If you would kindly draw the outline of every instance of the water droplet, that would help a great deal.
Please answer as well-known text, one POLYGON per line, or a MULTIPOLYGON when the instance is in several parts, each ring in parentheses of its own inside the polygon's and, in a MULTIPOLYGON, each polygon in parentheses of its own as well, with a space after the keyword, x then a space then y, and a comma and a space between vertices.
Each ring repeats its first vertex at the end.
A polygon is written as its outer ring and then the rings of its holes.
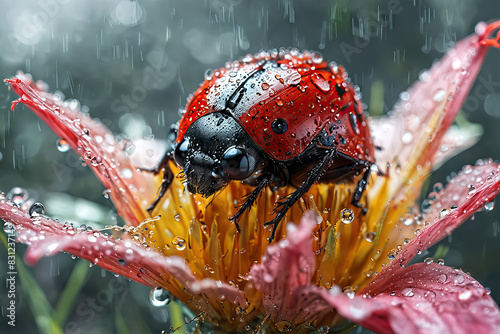
POLYGON ((434 92, 433 97, 434 98, 432 98, 434 102, 439 102, 443 101, 446 95, 446 90, 444 89, 438 89, 438 90, 434 92))
POLYGON ((492 211, 494 208, 495 203, 493 199, 492 201, 491 201, 487 203, 486 203, 484 207, 486 211, 492 211))
POLYGON ((472 295, 472 291, 467 288, 460 292, 459 291, 458 298, 460 300, 468 300, 472 295))
POLYGON ((320 90, 324 92, 328 92, 330 89, 330 85, 326 79, 320 74, 319 73, 315 73, 311 75, 311 80, 316 87, 320 90))
POLYGON ((62 138, 59 138, 57 142, 57 149, 61 152, 65 152, 69 151, 70 147, 69 143, 66 140, 62 138))
POLYGON ((173 238, 172 243, 176 248, 177 250, 181 251, 185 249, 186 247, 186 242, 184 238, 180 236, 175 236, 177 237, 173 238))
POLYGON ((461 274, 456 274, 454 278, 454 284, 456 285, 463 284, 465 280, 464 276, 461 274))
POLYGON ((121 171, 121 175, 124 179, 128 179, 132 178, 133 174, 132 170, 128 168, 123 168, 121 171))
POLYGON ((448 215, 451 211, 450 209, 446 208, 444 210, 443 208, 440 212, 440 218, 443 218, 448 215))
POLYGON ((343 292, 348 298, 353 299, 355 297, 355 293, 354 289, 350 286, 346 286, 343 288, 343 292))
POLYGON ((401 139, 404 144, 408 144, 412 142, 413 138, 413 136, 411 132, 407 131, 406 130, 403 134, 401 139))
POLYGON ((406 297, 413 297, 415 294, 412 289, 413 288, 404 288, 401 292, 402 295, 406 297))
POLYGON ((180 214, 176 214, 174 217, 174 220, 178 222, 182 219, 181 218, 180 214))
POLYGON ((392 261, 396 256, 397 255, 397 251, 394 249, 392 249, 387 255, 388 259, 392 261))
POLYGON ((408 213, 402 216, 401 219, 402 223, 406 226, 409 226, 413 224, 414 220, 414 216, 412 214, 408 213))
POLYGON ((364 233, 364 239, 369 242, 373 242, 374 238, 375 240, 376 234, 376 233, 372 231, 364 233))
POLYGON ((350 209, 346 208, 341 211, 341 219, 344 224, 351 224, 354 219, 354 212, 350 209))
POLYGON ((11 200, 12 202, 18 206, 20 206, 25 203, 28 199, 29 198, 28 193, 28 191, 20 187, 14 187, 7 193, 6 198, 11 200))
POLYGON ((424 263, 427 265, 429 265, 433 263, 433 258, 431 257, 427 257, 429 258, 424 259, 424 263))
POLYGON ((121 258, 117 260, 118 262, 121 266, 125 266, 126 264, 126 260, 121 258))
POLYGON ((311 56, 311 58, 313 62, 313 63, 317 64, 322 62, 323 61, 323 57, 321 53, 316 51, 314 51, 311 56))
POLYGON ((470 165, 465 165, 463 168, 463 172, 466 174, 470 174, 472 171, 472 166, 470 165))
POLYGON ((468 191, 468 195, 472 195, 476 192, 476 188, 472 185, 470 185, 468 191))
POLYGON ((270 85, 269 84, 264 82, 261 86, 263 90, 265 90, 269 89, 270 85))
POLYGON ((445 263, 443 259, 439 259, 435 262, 439 265, 444 265, 444 263, 445 263))
POLYGON ((45 209, 42 203, 38 202, 36 202, 32 204, 29 209, 29 213, 32 218, 41 216, 45 214, 45 209))
POLYGON ((168 305, 172 300, 172 295, 169 291, 164 289, 160 287, 156 287, 151 290, 149 297, 150 302, 153 306, 158 307, 162 307, 168 305))
POLYGON ((214 71, 211 69, 207 69, 204 74, 204 79, 207 81, 212 80, 214 71))

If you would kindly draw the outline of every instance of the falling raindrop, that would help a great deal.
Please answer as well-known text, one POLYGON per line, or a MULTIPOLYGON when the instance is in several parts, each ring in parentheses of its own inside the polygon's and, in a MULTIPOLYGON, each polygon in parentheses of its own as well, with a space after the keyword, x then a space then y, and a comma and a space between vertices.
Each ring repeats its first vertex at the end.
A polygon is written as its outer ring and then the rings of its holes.
POLYGON ((172 295, 169 291, 164 289, 160 287, 156 287, 151 290, 149 297, 150 302, 153 306, 158 307, 162 307, 168 305, 172 300, 172 295))
POLYGON ((45 214, 45 208, 42 203, 38 202, 36 202, 32 204, 29 209, 29 213, 32 218, 41 216, 45 214))

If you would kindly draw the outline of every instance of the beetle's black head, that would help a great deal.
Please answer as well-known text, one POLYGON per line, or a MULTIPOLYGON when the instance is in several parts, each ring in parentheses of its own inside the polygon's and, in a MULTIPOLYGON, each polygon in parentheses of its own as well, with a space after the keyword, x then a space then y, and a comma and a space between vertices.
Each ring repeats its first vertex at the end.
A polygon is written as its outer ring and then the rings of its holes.
POLYGON ((206 197, 210 196, 227 185, 232 180, 243 180, 251 176, 265 159, 262 151, 242 128, 235 119, 228 115, 218 112, 214 112, 201 117, 191 124, 185 133, 182 141, 177 144, 174 150, 174 158, 176 162, 183 170, 187 183, 187 187, 190 192, 200 194, 206 197))

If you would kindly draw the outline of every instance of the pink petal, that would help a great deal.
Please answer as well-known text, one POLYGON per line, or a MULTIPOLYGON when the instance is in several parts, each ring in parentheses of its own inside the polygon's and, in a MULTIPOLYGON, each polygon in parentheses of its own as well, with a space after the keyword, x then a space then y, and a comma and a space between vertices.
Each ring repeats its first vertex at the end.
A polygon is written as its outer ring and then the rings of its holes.
MULTIPOLYGON (((135 148, 133 143, 125 140, 117 141, 114 136, 103 124, 80 111, 78 101, 74 100, 67 102, 62 101, 58 96, 43 91, 46 85, 40 82, 35 84, 29 75, 19 73, 15 78, 6 80, 21 98, 13 103, 13 108, 20 102, 24 103, 39 117, 51 127, 56 134, 66 140, 73 150, 79 154, 94 172, 108 190, 111 198, 120 215, 130 224, 136 225, 149 216, 146 209, 155 197, 158 185, 154 181, 151 173, 137 171, 139 166, 133 163, 130 157, 135 148)), ((152 149, 148 151, 143 148, 141 152, 150 152, 149 161, 158 161, 162 157, 151 141, 152 149)))
POLYGON ((275 323, 285 320, 293 324, 297 321, 306 319, 306 314, 315 308, 308 299, 308 308, 304 307, 303 299, 306 293, 304 289, 308 287, 315 268, 315 262, 312 247, 311 233, 317 222, 318 216, 310 210, 304 215, 298 227, 292 224, 287 225, 287 238, 267 248, 261 263, 253 265, 247 278, 265 296, 262 302, 267 314, 275 323))
POLYGON ((378 333, 479 333, 496 333, 500 331, 500 311, 486 290, 469 275, 457 269, 439 265, 419 263, 408 267, 395 269, 389 275, 366 288, 362 293, 367 293, 366 297, 356 296, 352 299, 338 292, 332 293, 322 292, 324 299, 346 318, 378 333))
POLYGON ((161 255, 151 248, 146 248, 135 241, 126 239, 122 240, 101 233, 95 230, 91 231, 76 229, 66 224, 64 225, 45 217, 32 218, 4 198, 0 198, 0 215, 5 222, 12 223, 15 227, 18 241, 30 245, 24 259, 27 263, 33 265, 43 256, 50 256, 60 252, 67 252, 96 264, 101 267, 143 284, 153 287, 178 287, 179 291, 171 291, 178 296, 187 294, 206 300, 216 301, 226 300, 233 304, 239 305, 243 307, 247 306, 244 296, 239 290, 225 283, 208 280, 200 281, 194 277, 192 272, 184 259, 175 256, 167 257, 161 255))
POLYGON ((498 164, 490 163, 484 163, 484 165, 479 165, 474 167, 466 166, 459 175, 452 179, 444 189, 439 194, 438 200, 432 203, 432 208, 426 215, 426 219, 430 224, 416 237, 409 242, 397 255, 380 273, 376 279, 392 275, 392 271, 397 267, 406 265, 413 257, 434 244, 448 235, 476 212, 484 207, 486 203, 492 201, 500 192, 500 172, 498 164), (452 205, 457 205, 456 209, 450 210, 452 205))
POLYGON ((410 171, 415 169, 418 164, 424 165, 428 161, 435 156, 439 149, 445 134, 455 118, 473 83, 480 69, 489 46, 499 47, 498 43, 485 43, 494 29, 498 29, 499 21, 486 26, 481 22, 476 30, 479 34, 472 35, 458 42, 440 61, 435 63, 430 71, 422 72, 421 80, 412 85, 407 91, 401 94, 402 99, 395 105, 394 110, 389 116, 372 122, 373 132, 375 144, 384 149, 376 153, 376 160, 379 165, 390 163, 396 166, 400 166, 410 171))

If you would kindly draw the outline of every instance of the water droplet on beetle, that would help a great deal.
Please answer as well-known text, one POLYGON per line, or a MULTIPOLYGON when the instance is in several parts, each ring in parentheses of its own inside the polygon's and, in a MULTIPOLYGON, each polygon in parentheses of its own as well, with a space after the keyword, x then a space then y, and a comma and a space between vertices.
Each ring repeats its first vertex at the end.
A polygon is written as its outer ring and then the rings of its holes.
POLYGON ((63 138, 59 138, 57 142, 57 149, 61 152, 65 152, 69 151, 70 147, 69 143, 64 139, 63 138))
POLYGON ((45 209, 42 203, 38 202, 36 202, 32 204, 29 209, 29 213, 30 217, 37 217, 41 216, 45 214, 45 209))
POLYGON ((330 89, 330 85, 326 79, 319 73, 315 73, 311 75, 311 80, 316 87, 323 92, 328 92, 330 89))
POLYGON ((186 247, 186 242, 184 238, 180 236, 177 236, 173 238, 172 243, 176 248, 177 250, 181 251, 185 249, 186 247))
POLYGON ((354 219, 354 213, 351 209, 347 208, 346 208, 341 211, 341 219, 344 224, 351 224, 354 219))
POLYGON ((164 289, 160 287, 156 287, 151 290, 149 297, 150 302, 153 306, 158 307, 162 307, 168 305, 172 300, 172 295, 169 291, 164 289))

